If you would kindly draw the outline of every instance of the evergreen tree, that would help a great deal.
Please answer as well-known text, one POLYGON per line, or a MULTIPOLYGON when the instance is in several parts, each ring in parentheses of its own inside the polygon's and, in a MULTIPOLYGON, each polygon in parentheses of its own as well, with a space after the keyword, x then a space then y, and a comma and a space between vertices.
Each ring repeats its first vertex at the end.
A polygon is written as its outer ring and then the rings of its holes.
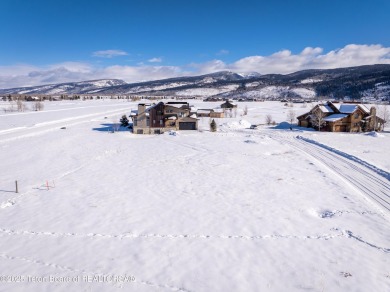
POLYGON ((217 125, 214 119, 213 119, 211 123, 210 124, 210 131, 212 132, 216 132, 217 130, 217 125))
POLYGON ((127 117, 125 116, 127 115, 123 115, 120 120, 121 126, 126 127, 129 125, 129 121, 127 117))

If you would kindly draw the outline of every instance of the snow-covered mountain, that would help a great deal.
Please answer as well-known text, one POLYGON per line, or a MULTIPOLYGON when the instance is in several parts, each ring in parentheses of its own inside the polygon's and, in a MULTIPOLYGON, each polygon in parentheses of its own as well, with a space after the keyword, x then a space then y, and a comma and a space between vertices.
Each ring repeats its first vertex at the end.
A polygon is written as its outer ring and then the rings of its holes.
POLYGON ((270 99, 297 98, 311 99, 315 97, 341 98, 348 97, 355 99, 363 98, 368 100, 371 98, 385 100, 390 100, 390 65, 380 64, 346 68, 313 70, 305 70, 286 75, 278 74, 270 74, 262 75, 256 72, 240 74, 229 71, 224 71, 198 76, 179 77, 160 80, 141 82, 128 84, 121 80, 109 79, 22 88, 4 89, 0 91, 0 95, 9 94, 45 94, 49 95, 62 94, 118 95, 197 97, 203 98, 208 97, 240 98, 245 99, 253 98, 270 99))
POLYGON ((27 94, 25 95, 40 94, 54 95, 65 94, 77 94, 90 93, 95 91, 99 91, 104 88, 123 85, 127 84, 125 81, 117 79, 102 79, 98 80, 87 81, 77 82, 72 82, 56 84, 28 87, 18 88, 4 89, 0 89, 0 94, 27 94))

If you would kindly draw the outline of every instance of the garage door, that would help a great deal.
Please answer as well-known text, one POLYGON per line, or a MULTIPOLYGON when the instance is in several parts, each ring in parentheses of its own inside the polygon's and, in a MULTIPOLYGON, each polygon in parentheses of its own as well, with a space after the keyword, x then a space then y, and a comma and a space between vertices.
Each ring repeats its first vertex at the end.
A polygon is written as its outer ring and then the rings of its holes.
POLYGON ((194 122, 180 122, 179 125, 179 130, 196 130, 196 123, 194 122))

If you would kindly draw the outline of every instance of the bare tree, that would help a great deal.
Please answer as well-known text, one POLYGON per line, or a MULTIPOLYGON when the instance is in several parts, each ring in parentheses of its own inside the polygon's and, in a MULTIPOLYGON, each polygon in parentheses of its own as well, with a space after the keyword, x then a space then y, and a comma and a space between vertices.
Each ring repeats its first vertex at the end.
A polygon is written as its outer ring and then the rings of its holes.
POLYGON ((390 113, 389 106, 384 105, 380 105, 378 109, 378 116, 383 120, 383 124, 382 121, 380 126, 383 131, 384 129, 385 124, 389 122, 390 118, 390 113))
POLYGON ((296 117, 296 112, 293 110, 289 110, 287 114, 287 118, 290 123, 290 129, 292 129, 292 125, 296 117))
POLYGON ((112 126, 112 132, 114 133, 118 131, 119 131, 120 127, 121 124, 116 121, 113 121, 112 126))
MULTIPOLYGON (((228 111, 225 107, 224 112, 224 117, 226 117, 227 119, 228 115, 228 111)), ((211 119, 210 118, 209 125, 211 123, 211 119)))
POLYGON ((248 108, 246 105, 243 110, 243 115, 247 115, 248 113, 248 108))
POLYGON ((7 107, 6 111, 12 112, 16 111, 16 107, 14 102, 12 100, 9 104, 8 109, 7 107))
POLYGON ((318 128, 318 131, 320 131, 322 126, 325 124, 324 118, 326 117, 326 114, 323 112, 318 108, 312 113, 312 122, 314 126, 318 128))
POLYGON ((44 106, 43 102, 39 101, 35 101, 37 102, 34 102, 33 106, 33 110, 38 111, 39 111, 43 110, 44 106))
POLYGON ((235 119, 237 115, 237 108, 234 108, 233 111, 233 115, 235 119))
POLYGON ((22 100, 18 99, 17 102, 17 110, 20 112, 22 112, 26 110, 26 106, 24 102, 22 100))
POLYGON ((272 123, 272 116, 269 114, 267 114, 265 118, 266 124, 269 125, 272 123))

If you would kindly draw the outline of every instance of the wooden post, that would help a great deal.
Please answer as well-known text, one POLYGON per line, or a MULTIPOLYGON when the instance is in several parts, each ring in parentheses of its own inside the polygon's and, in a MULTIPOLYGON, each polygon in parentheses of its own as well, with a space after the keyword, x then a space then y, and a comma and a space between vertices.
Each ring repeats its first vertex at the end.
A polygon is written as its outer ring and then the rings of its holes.
POLYGON ((19 182, 15 181, 16 191, 17 194, 18 192, 18 183, 19 182))

